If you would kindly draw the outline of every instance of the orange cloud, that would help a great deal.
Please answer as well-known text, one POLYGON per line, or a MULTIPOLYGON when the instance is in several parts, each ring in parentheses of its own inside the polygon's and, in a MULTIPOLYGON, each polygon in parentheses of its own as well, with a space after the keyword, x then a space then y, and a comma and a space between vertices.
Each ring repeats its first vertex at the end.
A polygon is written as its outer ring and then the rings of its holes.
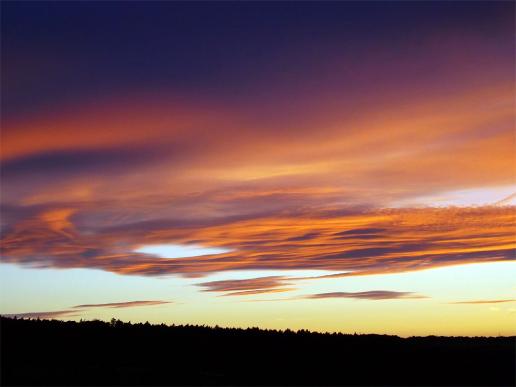
MULTIPOLYGON (((455 264, 514 259, 514 207, 385 209, 409 199, 446 193, 450 190, 514 184, 513 89, 502 83, 466 88, 438 97, 416 97, 409 103, 393 99, 376 106, 365 105, 350 116, 336 108, 310 112, 279 121, 213 103, 178 102, 172 98, 109 100, 101 107, 89 107, 7 122, 2 133, 2 226, 1 261, 43 267, 91 267, 122 274, 199 276, 212 272, 243 269, 316 269, 338 271, 351 275, 410 271, 455 264), (233 249, 229 253, 196 258, 168 259, 134 252, 136 246, 165 243, 188 243, 233 249)), ((235 291, 257 291, 261 288, 235 291)))
POLYGON ((126 97, 104 98, 101 103, 97 102, 77 107, 69 107, 58 115, 54 112, 48 112, 42 115, 3 122, 4 126, 2 133, 2 161, 9 160, 33 154, 65 151, 70 150, 79 151, 138 146, 163 141, 171 142, 186 138, 191 130, 202 131, 213 125, 227 125, 228 118, 220 110, 216 111, 211 107, 204 106, 197 100, 195 107, 185 105, 172 98, 162 98, 162 96, 148 96, 148 99, 133 99, 126 97))
MULTIPOLYGON (((343 272, 340 276, 401 272, 468 263, 514 260, 514 207, 490 207, 474 208, 434 208, 385 210, 360 212, 310 211, 304 213, 259 217, 241 220, 221 219, 214 221, 186 222, 164 220, 122 225, 115 228, 103 228, 101 222, 81 228, 76 224, 64 234, 39 216, 20 222, 2 238, 2 261, 48 267, 74 267, 97 268, 122 274, 153 275, 178 274, 188 276, 197 276, 219 271, 249 269, 317 269, 343 272), (200 257, 178 258, 163 258, 132 251, 138 246, 165 243, 194 244, 231 248, 231 252, 200 257)), ((237 287, 225 290, 243 291, 269 288, 282 279, 275 278, 267 280, 275 282, 252 287, 247 283, 220 283, 237 287)))
POLYGON ((279 191, 287 189, 305 192, 325 186, 326 192, 343 190, 364 200, 368 196, 381 207, 389 196, 410 195, 457 188, 513 183, 512 159, 514 113, 512 103, 515 90, 503 84, 461 90, 449 95, 429 98, 412 98, 411 103, 389 100, 379 106, 365 105, 352 115, 342 113, 341 109, 305 112, 286 123, 262 119, 244 110, 240 111, 215 103, 189 102, 178 103, 173 97, 149 96, 145 99, 107 100, 102 108, 94 105, 14 122, 3 122, 2 135, 3 178, 9 180, 9 188, 3 188, 6 198, 22 193, 26 201, 53 188, 59 195, 61 186, 90 185, 88 194, 115 197, 129 190, 136 198, 158 191, 171 196, 224 189, 229 185, 244 185, 245 191, 279 191), (31 176, 30 186, 38 190, 20 189, 27 184, 27 176, 31 176))

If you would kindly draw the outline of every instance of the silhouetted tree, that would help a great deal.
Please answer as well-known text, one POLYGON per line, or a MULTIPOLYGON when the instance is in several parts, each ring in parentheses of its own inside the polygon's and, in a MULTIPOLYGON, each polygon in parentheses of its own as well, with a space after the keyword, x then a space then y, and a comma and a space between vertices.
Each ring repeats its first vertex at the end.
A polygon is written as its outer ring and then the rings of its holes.
POLYGON ((114 318, 107 322, 97 320, 76 322, 2 318, 0 320, 1 365, 0 385, 267 385, 515 385, 515 337, 413 337, 404 339, 396 336, 329 333, 315 333, 302 329, 295 332, 289 329, 282 332, 274 329, 204 327, 192 325, 172 325, 130 324, 114 318))

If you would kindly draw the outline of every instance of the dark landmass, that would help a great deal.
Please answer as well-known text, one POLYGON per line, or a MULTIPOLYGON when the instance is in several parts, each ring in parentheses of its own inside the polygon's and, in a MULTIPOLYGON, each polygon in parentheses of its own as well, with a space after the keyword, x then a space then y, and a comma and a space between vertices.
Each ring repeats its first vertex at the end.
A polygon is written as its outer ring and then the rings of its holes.
POLYGON ((458 385, 513 386, 515 382, 515 337, 417 337, 405 338, 383 335, 357 335, 249 329, 214 328, 199 326, 174 326, 124 323, 114 320, 110 323, 98 321, 70 322, 39 320, 14 319, 1 317, 1 385, 283 385, 458 385))

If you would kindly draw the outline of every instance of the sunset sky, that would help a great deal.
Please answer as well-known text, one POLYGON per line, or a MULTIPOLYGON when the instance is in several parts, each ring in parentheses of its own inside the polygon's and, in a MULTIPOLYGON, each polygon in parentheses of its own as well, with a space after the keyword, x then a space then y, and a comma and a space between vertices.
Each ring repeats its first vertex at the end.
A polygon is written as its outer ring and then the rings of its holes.
POLYGON ((1 2, 1 225, 0 306, 1 315, 67 319, 104 319, 231 326, 410 335, 516 335, 516 174, 514 6, 513 1, 387 2, 209 2, 1 2))

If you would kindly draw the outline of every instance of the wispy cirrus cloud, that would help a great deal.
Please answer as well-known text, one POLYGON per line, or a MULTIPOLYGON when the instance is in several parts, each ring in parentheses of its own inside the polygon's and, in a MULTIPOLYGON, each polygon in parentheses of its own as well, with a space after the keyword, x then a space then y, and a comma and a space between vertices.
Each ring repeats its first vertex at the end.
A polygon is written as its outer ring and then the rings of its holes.
POLYGON ((81 316, 82 313, 86 313, 97 308, 133 308, 137 307, 161 305, 174 303, 171 301, 145 300, 147 301, 132 301, 108 303, 90 304, 85 304, 73 306, 69 309, 56 311, 34 312, 29 312, 6 314, 1 315, 8 317, 29 318, 52 319, 58 319, 68 317, 72 317, 81 316))
POLYGON ((408 299, 422 299, 428 297, 411 292, 390 291, 382 290, 371 290, 373 291, 351 292, 333 292, 314 294, 304 297, 310 299, 317 299, 340 298, 362 299, 367 300, 385 300, 408 299))
POLYGON ((267 299, 257 299, 245 300, 249 302, 269 302, 284 301, 309 300, 340 299, 338 298, 366 300, 388 300, 411 299, 425 299, 430 297, 413 292, 388 291, 386 290, 370 290, 372 291, 350 292, 331 292, 311 294, 291 297, 267 299))
MULTIPOLYGON (((215 292, 224 292, 229 296, 241 296, 268 293, 287 292, 296 288, 292 288, 284 287, 294 282, 305 279, 312 279, 317 277, 298 278, 288 277, 271 276, 258 278, 231 280, 214 281, 197 284, 200 286, 206 288, 202 291, 215 292)), ((314 299, 337 298, 348 298, 374 300, 413 299, 420 299, 428 297, 412 292, 407 292, 380 290, 371 290, 373 291, 353 292, 330 292, 290 298, 288 299, 314 299)))
POLYGON ((223 292, 227 296, 242 296, 267 293, 284 292, 292 290, 294 288, 284 287, 290 284, 289 283, 287 278, 279 276, 271 276, 267 277, 263 277, 247 279, 213 281, 196 284, 204 289, 202 291, 209 292, 223 292))
POLYGON ((168 304, 173 303, 170 301, 130 301, 126 302, 105 303, 95 304, 86 304, 73 306, 74 309, 81 309, 102 308, 127 308, 144 306, 148 306, 168 304))
POLYGON ((287 292, 295 290, 297 288, 271 288, 267 289, 261 289, 251 290, 241 291, 229 292, 223 295, 226 296, 248 296, 260 294, 279 293, 287 292))
POLYGON ((56 311, 34 312, 17 313, 9 314, 2 314, 2 316, 9 317, 25 318, 34 319, 40 318, 41 319, 56 319, 68 317, 74 317, 80 314, 77 310, 59 310, 61 311, 56 311))
POLYGON ((516 299, 496 299, 494 300, 472 300, 462 301, 450 302, 450 304, 490 304, 505 303, 516 302, 516 299))

